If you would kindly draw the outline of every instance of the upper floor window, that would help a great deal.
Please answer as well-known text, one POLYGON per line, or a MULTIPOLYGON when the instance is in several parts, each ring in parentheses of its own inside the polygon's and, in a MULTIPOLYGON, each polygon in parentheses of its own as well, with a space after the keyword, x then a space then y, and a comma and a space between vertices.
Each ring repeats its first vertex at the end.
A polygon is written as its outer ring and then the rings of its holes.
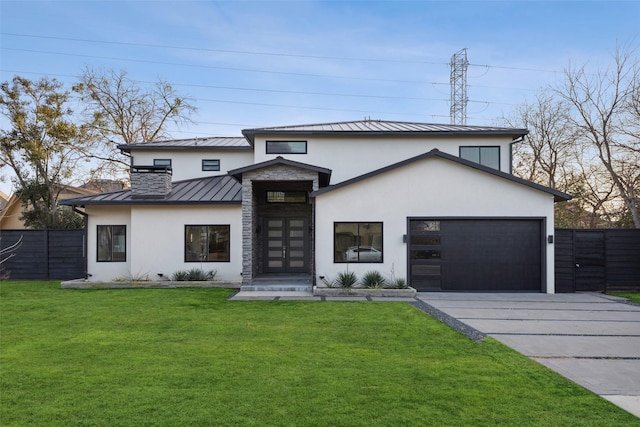
POLYGON ((266 154, 307 154, 307 141, 266 141, 266 154))
POLYGON ((464 159, 469 160, 482 165, 500 170, 500 146, 462 146, 460 149, 460 157, 464 159))
POLYGON ((154 159, 153 161, 153 165, 156 166, 164 166, 171 167, 172 165, 172 160, 170 159, 154 159))
POLYGON ((202 171, 220 171, 220 160, 218 159, 203 159, 202 162, 202 171))

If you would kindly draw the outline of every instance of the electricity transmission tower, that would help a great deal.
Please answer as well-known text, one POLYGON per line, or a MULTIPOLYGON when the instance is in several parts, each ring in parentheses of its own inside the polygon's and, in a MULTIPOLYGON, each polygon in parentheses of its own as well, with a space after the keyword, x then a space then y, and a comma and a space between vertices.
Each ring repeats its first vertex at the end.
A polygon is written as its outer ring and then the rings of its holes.
POLYGON ((451 68, 450 81, 451 95, 450 116, 451 124, 466 125, 467 119, 467 104, 468 100, 467 95, 467 70, 469 63, 467 57, 467 49, 465 48, 453 54, 450 64, 451 68))

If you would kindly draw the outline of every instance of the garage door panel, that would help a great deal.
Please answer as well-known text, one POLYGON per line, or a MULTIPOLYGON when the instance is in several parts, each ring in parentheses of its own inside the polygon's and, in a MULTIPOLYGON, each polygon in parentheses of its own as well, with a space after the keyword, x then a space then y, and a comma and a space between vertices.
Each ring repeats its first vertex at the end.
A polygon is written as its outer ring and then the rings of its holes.
MULTIPOLYGON (((440 259, 429 261, 439 263, 441 267, 440 291, 541 291, 542 275, 542 224, 540 220, 500 219, 448 219, 440 221, 440 259)), ((413 286, 420 290, 434 290, 433 286, 421 288, 424 277, 415 276, 413 267, 411 281, 413 286)), ((413 259, 409 261, 412 267, 425 261, 413 259)), ((434 277, 430 277, 430 283, 434 284, 434 277)))

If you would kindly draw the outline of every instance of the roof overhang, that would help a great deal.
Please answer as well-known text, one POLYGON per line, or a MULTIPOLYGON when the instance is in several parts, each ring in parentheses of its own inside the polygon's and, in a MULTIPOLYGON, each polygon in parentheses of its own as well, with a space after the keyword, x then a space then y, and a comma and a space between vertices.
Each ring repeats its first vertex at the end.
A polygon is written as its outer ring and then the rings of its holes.
POLYGON ((244 129, 242 133, 252 146, 254 145, 256 135, 269 136, 279 135, 286 136, 340 135, 359 136, 397 136, 414 137, 445 136, 449 137, 466 136, 509 136, 513 141, 517 141, 529 133, 528 129, 520 128, 511 128, 484 126, 456 125, 376 120, 363 120, 361 121, 343 122, 271 127, 244 129))
POLYGON ((232 176, 240 182, 242 181, 242 175, 245 173, 257 170, 281 165, 299 168, 313 172, 317 172, 319 177, 319 187, 327 187, 329 184, 332 171, 329 169, 303 163, 294 161, 278 156, 277 158, 267 161, 236 169, 228 171, 228 174, 232 176))

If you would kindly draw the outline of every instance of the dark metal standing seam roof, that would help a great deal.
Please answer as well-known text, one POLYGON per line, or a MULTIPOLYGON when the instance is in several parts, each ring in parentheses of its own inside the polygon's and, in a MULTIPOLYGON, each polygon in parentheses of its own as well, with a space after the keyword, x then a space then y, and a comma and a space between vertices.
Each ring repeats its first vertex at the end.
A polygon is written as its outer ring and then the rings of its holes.
POLYGON ((245 137, 211 137, 207 138, 198 138, 175 140, 158 141, 138 144, 125 144, 117 146, 120 150, 129 152, 133 149, 138 150, 176 149, 179 150, 188 149, 195 150, 199 149, 246 150, 250 150, 251 146, 245 137))
POLYGON ((150 205, 203 204, 239 204, 242 200, 242 185, 230 175, 225 175, 172 182, 172 192, 165 198, 143 199, 133 199, 131 190, 124 190, 63 200, 60 204, 73 206, 94 205, 150 205))
POLYGON ((433 135, 506 135, 516 139, 528 134, 528 129, 509 128, 490 126, 436 124, 416 122, 386 121, 380 120, 363 120, 357 121, 326 123, 246 129, 242 132, 252 145, 256 134, 268 134, 324 134, 347 133, 352 135, 361 134, 394 134, 433 135))

